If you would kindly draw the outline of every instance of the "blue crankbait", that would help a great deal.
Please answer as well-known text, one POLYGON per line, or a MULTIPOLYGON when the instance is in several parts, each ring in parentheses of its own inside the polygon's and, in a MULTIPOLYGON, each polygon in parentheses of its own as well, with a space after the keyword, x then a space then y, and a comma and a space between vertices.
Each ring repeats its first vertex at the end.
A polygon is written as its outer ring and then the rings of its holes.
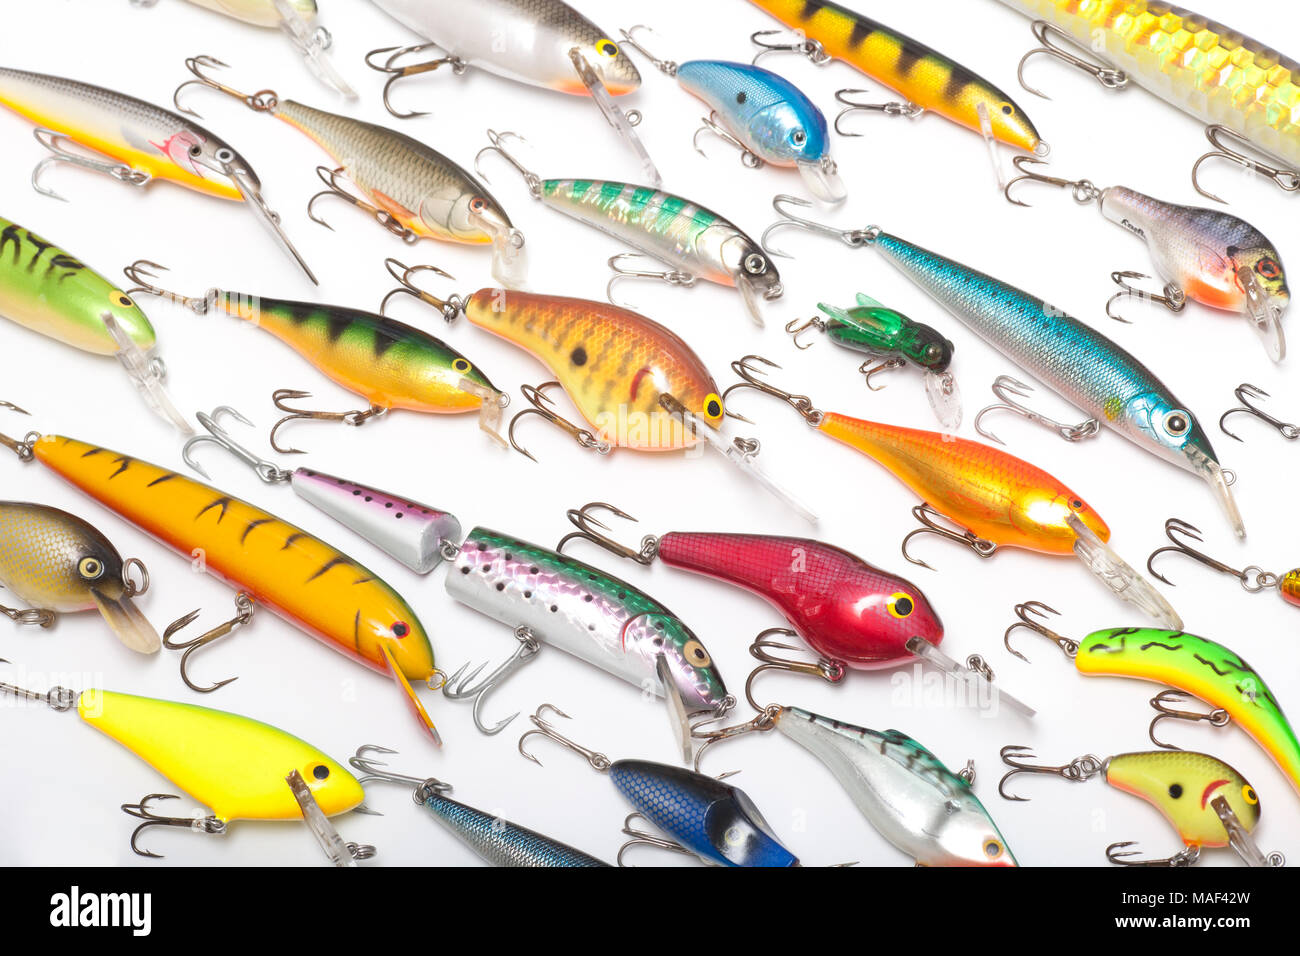
POLYGON ((975 419, 976 430, 988 439, 1001 443, 997 437, 981 427, 981 419, 992 410, 1012 411, 1056 431, 1064 440, 1077 441, 1095 436, 1103 424, 1150 453, 1198 475, 1211 486, 1240 539, 1246 532, 1226 477, 1204 429, 1193 415, 1141 361, 1110 339, 1041 298, 872 226, 862 229, 844 230, 793 215, 784 206, 809 204, 793 196, 777 196, 773 204, 782 218, 766 230, 761 241, 770 256, 785 255, 769 247, 767 239, 777 228, 796 227, 837 238, 853 247, 872 246, 905 276, 956 316, 966 327, 1070 403, 1088 413, 1090 419, 1073 426, 1056 422, 1020 403, 1030 388, 1010 377, 1000 376, 993 389, 1002 402, 984 409, 975 419))
POLYGON ((699 857, 705 863, 728 867, 799 867, 799 860, 780 843, 760 811, 743 791, 720 780, 687 769, 641 760, 612 760, 604 754, 586 748, 559 734, 545 716, 548 711, 562 717, 569 716, 550 704, 543 704, 530 718, 535 727, 520 737, 518 748, 521 755, 540 765, 540 761, 523 747, 530 736, 544 736, 583 756, 594 770, 609 774, 612 783, 636 810, 626 819, 623 833, 633 838, 619 850, 618 861, 622 867, 624 854, 634 846, 652 846, 699 857), (668 836, 662 837, 634 829, 633 820, 638 817, 648 821, 668 836))
POLYGON ((800 89, 779 74, 751 64, 713 60, 694 60, 680 63, 655 57, 635 39, 635 32, 647 28, 638 26, 622 31, 624 44, 644 54, 659 71, 678 80, 681 87, 707 104, 711 112, 694 136, 696 150, 704 155, 698 144, 700 134, 711 133, 740 149, 743 164, 754 169, 766 164, 797 168, 810 192, 823 202, 838 203, 848 196, 830 152, 829 126, 824 114, 800 89))

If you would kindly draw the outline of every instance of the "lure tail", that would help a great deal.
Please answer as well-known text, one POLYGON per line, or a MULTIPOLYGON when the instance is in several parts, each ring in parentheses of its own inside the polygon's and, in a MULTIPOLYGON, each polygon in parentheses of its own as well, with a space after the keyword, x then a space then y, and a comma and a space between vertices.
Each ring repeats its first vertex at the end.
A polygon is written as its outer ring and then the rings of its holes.
POLYGON ((92 589, 90 593, 106 622, 123 644, 133 651, 144 654, 155 654, 161 649, 161 639, 155 629, 128 595, 111 596, 98 589, 92 589))

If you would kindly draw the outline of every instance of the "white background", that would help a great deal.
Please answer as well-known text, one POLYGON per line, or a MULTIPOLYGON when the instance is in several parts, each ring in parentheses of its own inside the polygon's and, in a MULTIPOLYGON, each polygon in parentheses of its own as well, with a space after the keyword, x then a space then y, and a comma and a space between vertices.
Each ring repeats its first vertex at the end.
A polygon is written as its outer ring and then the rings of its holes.
MULTIPOLYGON (((822 537, 916 580, 944 617, 950 655, 985 654, 1006 688, 1040 708, 1033 724, 914 701, 914 676, 854 673, 838 688, 797 677, 764 676, 757 695, 875 728, 899 727, 956 769, 974 757, 980 794, 1023 865, 1100 864, 1108 842, 1137 839, 1152 856, 1178 850, 1178 839, 1153 808, 1102 783, 1019 778, 1032 803, 1010 804, 996 796, 1002 744, 1029 743, 1051 761, 1145 749, 1153 684, 1081 677, 1045 640, 1022 636, 1032 667, 1007 655, 1000 642, 1016 601, 1043 599, 1063 612, 1058 628, 1076 638, 1101 627, 1146 624, 1071 560, 1008 550, 987 561, 932 538, 919 545, 938 573, 908 566, 897 551, 915 498, 884 469, 807 428, 789 409, 751 393, 736 402, 755 422, 767 467, 817 506, 822 522, 813 530, 717 457, 591 456, 534 420, 522 433, 540 465, 487 443, 472 420, 400 413, 366 427, 297 426, 288 437, 312 453, 300 462, 432 503, 461 517, 547 544, 568 530, 563 510, 597 498, 616 501, 643 521, 617 530, 629 538, 676 529, 754 531, 822 537)), ((1200 525, 1216 555, 1282 572, 1300 560, 1294 506, 1296 447, 1244 419, 1240 445, 1214 427, 1242 380, 1272 391, 1279 414, 1300 419, 1300 388, 1268 358, 1240 319, 1192 305, 1181 318, 1135 302, 1127 327, 1104 317, 1110 270, 1150 268, 1141 244, 1061 192, 1031 188, 1034 209, 1011 208, 995 189, 982 141, 935 115, 915 120, 857 117, 866 138, 834 141, 851 199, 828 216, 846 227, 876 224, 1040 294, 1105 331, 1146 361, 1199 416, 1231 470, 1251 537, 1238 546, 1204 485, 1110 433, 1074 446, 1012 418, 996 422, 1011 451, 1043 466, 1085 496, 1112 526, 1114 548, 1140 567, 1172 514, 1200 525)), ((0 627, 0 647, 30 685, 56 681, 193 701, 256 717, 301 735, 342 761, 365 742, 399 749, 395 770, 451 781, 457 797, 613 861, 627 807, 610 785, 570 754, 542 744, 543 769, 514 753, 525 719, 491 740, 474 731, 468 708, 425 693, 447 743, 438 752, 415 730, 392 686, 268 615, 194 660, 198 680, 240 675, 231 687, 199 699, 178 682, 176 654, 146 660, 121 648, 94 614, 62 619, 51 633, 0 627)), ((398 127, 470 165, 489 125, 528 135, 540 174, 635 179, 637 168, 589 103, 480 74, 429 76, 398 89, 398 100, 433 114, 399 124, 379 104, 380 77, 360 65, 365 51, 415 39, 364 1, 322 0, 338 63, 363 96, 346 106, 309 76, 283 38, 173 0, 143 11, 122 0, 4 1, 4 64, 84 79, 166 104, 190 54, 210 53, 230 62, 229 81, 398 127)), ((480 251, 427 241, 410 250, 342 203, 323 206, 336 232, 312 224, 303 213, 325 155, 297 131, 212 94, 191 101, 253 164, 323 286, 314 291, 245 209, 159 182, 143 193, 75 171, 56 171, 48 181, 73 202, 44 199, 28 187, 29 169, 44 156, 23 119, 0 113, 2 211, 111 276, 139 256, 170 264, 169 283, 192 295, 211 287, 373 308, 389 286, 384 256, 436 262, 459 278, 445 289, 466 292, 491 282, 480 251)), ((237 822, 224 841, 155 829, 143 841, 168 859, 142 862, 126 848, 132 823, 117 806, 173 785, 72 715, 9 707, 0 724, 0 858, 26 864, 323 864, 304 827, 237 822)), ((966 398, 965 436, 994 376, 1015 370, 869 252, 788 232, 785 298, 769 308, 766 332, 752 328, 732 290, 628 285, 625 295, 686 338, 726 384, 732 358, 759 351, 786 365, 780 380, 810 393, 820 408, 934 429, 916 372, 895 373, 882 393, 867 393, 855 371, 859 359, 824 340, 797 353, 780 328, 821 301, 848 304, 859 290, 945 331, 957 345, 955 369, 966 398)), ((1014 94, 1053 146, 1053 171, 1195 203, 1187 170, 1206 145, 1198 124, 1139 90, 1109 95, 1082 75, 1040 59, 1030 75, 1056 98, 1047 103, 1016 88, 1015 63, 1032 44, 1028 20, 992 0, 856 1, 863 10, 945 52, 1014 94)), ((7 324, 0 325, 0 395, 33 411, 32 420, 4 414, 0 431, 58 431, 180 468, 178 437, 145 410, 116 366, 7 324)), ((276 387, 311 389, 323 407, 352 408, 356 401, 267 334, 223 317, 201 318, 146 298, 179 403, 189 411, 231 403, 259 424, 244 436, 262 448, 276 387)), ((909 864, 871 828, 824 767, 787 740, 771 734, 727 744, 705 766, 731 770, 804 863, 909 864)), ((727 146, 708 139, 709 160, 690 149, 701 105, 639 59, 646 81, 631 102, 647 114, 641 132, 670 189, 711 206, 757 235, 772 219, 771 195, 801 186, 789 170, 745 170, 727 146)), ((443 667, 506 655, 516 646, 509 630, 451 601, 438 571, 422 580, 297 500, 211 449, 203 456, 217 484, 335 542, 392 581, 418 609, 443 667)), ((489 716, 553 701, 572 714, 571 733, 613 756, 674 760, 663 712, 615 679, 551 650, 495 695, 489 716)), ((1218 639, 1248 657, 1293 715, 1300 714, 1299 613, 1272 594, 1246 596, 1234 581, 1176 559, 1166 567, 1180 587, 1167 592, 1191 631, 1218 639)), ((36 466, 0 462, 3 497, 49 503, 82 514, 149 567, 154 585, 141 604, 158 627, 198 606, 209 624, 229 614, 232 592, 36 466)), ((646 570, 587 549, 588 557, 658 595, 700 634, 738 695, 752 662, 745 649, 759 631, 783 622, 763 600, 663 565, 646 570)), ((505 164, 487 163, 493 191, 528 237, 533 290, 602 298, 615 242, 535 203, 505 164)), ((646 20, 658 29, 657 56, 749 59, 749 33, 777 24, 744 2, 609 0, 584 5, 610 31, 646 20)), ((345 839, 377 844, 374 864, 465 864, 477 860, 394 787, 377 786, 368 801, 387 816, 336 818, 345 839)), ((1255 783, 1264 805, 1259 841, 1300 861, 1297 794, 1242 731, 1171 727, 1167 736, 1224 757, 1255 783)), ((527 355, 463 322, 451 328, 410 302, 397 314, 445 336, 512 393, 547 376, 527 355)), ((1297 263, 1296 199, 1220 165, 1207 178, 1297 263)), ((1283 2, 1198 0, 1198 11, 1298 55, 1300 12, 1283 2)), ((770 58, 831 113, 836 88, 873 85, 848 66, 770 58)), ((1205 854, 1207 865, 1235 865, 1228 850, 1205 854)), ((649 854, 638 861, 681 865, 683 858, 649 854)))

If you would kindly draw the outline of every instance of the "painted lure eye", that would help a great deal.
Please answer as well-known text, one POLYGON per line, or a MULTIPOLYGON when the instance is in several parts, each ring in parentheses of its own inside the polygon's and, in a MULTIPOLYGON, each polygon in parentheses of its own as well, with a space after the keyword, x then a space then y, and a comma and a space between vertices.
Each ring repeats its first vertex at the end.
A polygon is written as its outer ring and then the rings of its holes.
POLYGON ((1242 787, 1242 796, 1246 803, 1252 806, 1258 804, 1258 797, 1252 786, 1247 784, 1242 787))
POLYGON ((402 621, 398 621, 391 626, 390 630, 394 637, 400 639, 409 635, 410 631, 409 625, 402 621))
POLYGON ((1178 438, 1182 437, 1189 432, 1191 425, 1190 414, 1182 410, 1174 410, 1167 414, 1163 422, 1164 428, 1171 437, 1178 438))
POLYGON ((1000 842, 996 840, 988 840, 984 845, 984 851, 989 859, 996 859, 1003 853, 1004 848, 1000 842))
POLYGON ((102 561, 93 557, 82 558, 78 565, 78 572, 85 580, 92 581, 99 579, 105 573, 105 567, 102 561))
POLYGON ((684 656, 688 663, 696 667, 706 667, 711 665, 711 657, 701 643, 697 640, 691 640, 684 645, 683 650, 684 656))
POLYGON ((474 197, 469 204, 470 211, 477 214, 483 213, 487 207, 487 203, 485 199, 481 197, 474 197))
POLYGON ((757 253, 751 253, 744 259, 743 266, 746 272, 752 275, 759 275, 765 273, 767 269, 767 261, 765 257, 757 253))
POLYGON ((715 419, 721 417, 723 410, 723 404, 720 396, 715 393, 710 393, 705 399, 703 407, 705 413, 708 418, 715 419))
POLYGON ((598 53, 602 56, 611 59, 615 58, 620 52, 618 45, 611 40, 603 38, 596 43, 595 48, 598 53))
POLYGON ((1014 114, 1015 110, 1014 105, 1008 102, 1003 102, 999 104, 998 108, 1003 115, 1010 116, 1014 114))
POLYGON ((801 129, 795 129, 791 134, 791 142, 797 147, 802 147, 807 141, 807 135, 805 131, 801 129))
POLYGON ((109 297, 111 302, 121 308, 132 308, 135 304, 131 298, 123 292, 119 291, 113 291, 109 297))
POLYGON ((465 358, 456 358, 452 364, 452 368, 456 371, 463 374, 468 372, 472 369, 472 365, 465 358))
POLYGON ((312 768, 312 775, 316 780, 323 781, 327 779, 330 775, 330 771, 328 767, 322 764, 319 764, 312 768))
POLYGON ((1266 279, 1272 280, 1280 277, 1281 273, 1281 269, 1279 264, 1275 259, 1269 258, 1263 258, 1255 265, 1255 271, 1261 276, 1266 279))
POLYGON ((889 597, 887 604, 887 609, 891 616, 900 619, 905 619, 911 616, 915 609, 915 601, 911 596, 903 592, 897 592, 889 597))

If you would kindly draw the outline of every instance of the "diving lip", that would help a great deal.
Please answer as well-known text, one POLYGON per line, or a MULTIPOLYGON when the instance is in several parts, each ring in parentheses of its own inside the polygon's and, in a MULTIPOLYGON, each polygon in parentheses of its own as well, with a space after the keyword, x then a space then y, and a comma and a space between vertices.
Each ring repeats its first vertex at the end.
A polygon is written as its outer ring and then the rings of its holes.
POLYGON ((800 161, 796 165, 806 187, 817 199, 830 204, 838 204, 847 198, 847 189, 839 175, 837 163, 829 156, 825 156, 817 162, 800 161))
POLYGON ((1245 304, 1244 313, 1251 323, 1252 328, 1260 339, 1273 362, 1281 362, 1286 356, 1286 342, 1281 320, 1284 310, 1272 302, 1249 268, 1243 266, 1238 272, 1238 279, 1245 293, 1245 304))
POLYGON ((518 290, 523 287, 528 272, 525 239, 522 231, 503 223, 499 223, 481 216, 472 216, 471 221, 492 237, 493 261, 491 270, 493 278, 505 288, 518 290))
POLYGON ((1160 592, 1145 578, 1136 571, 1104 542, 1074 514, 1067 516, 1067 523, 1076 536, 1074 552, 1087 569, 1120 598, 1137 607, 1170 630, 1181 631, 1183 627, 1182 619, 1160 592))
POLYGON ((1243 541, 1247 537, 1243 519, 1224 474, 1224 470, 1219 463, 1198 448, 1188 447, 1185 451, 1193 472, 1200 475, 1209 485, 1214 492, 1237 537, 1243 541))
POLYGON ((767 298, 771 297, 766 293, 760 292, 756 287, 755 281, 750 277, 742 273, 737 275, 735 281, 736 287, 741 294, 747 311, 754 323, 760 328, 765 327, 765 321, 760 311, 759 300, 760 296, 767 298))

